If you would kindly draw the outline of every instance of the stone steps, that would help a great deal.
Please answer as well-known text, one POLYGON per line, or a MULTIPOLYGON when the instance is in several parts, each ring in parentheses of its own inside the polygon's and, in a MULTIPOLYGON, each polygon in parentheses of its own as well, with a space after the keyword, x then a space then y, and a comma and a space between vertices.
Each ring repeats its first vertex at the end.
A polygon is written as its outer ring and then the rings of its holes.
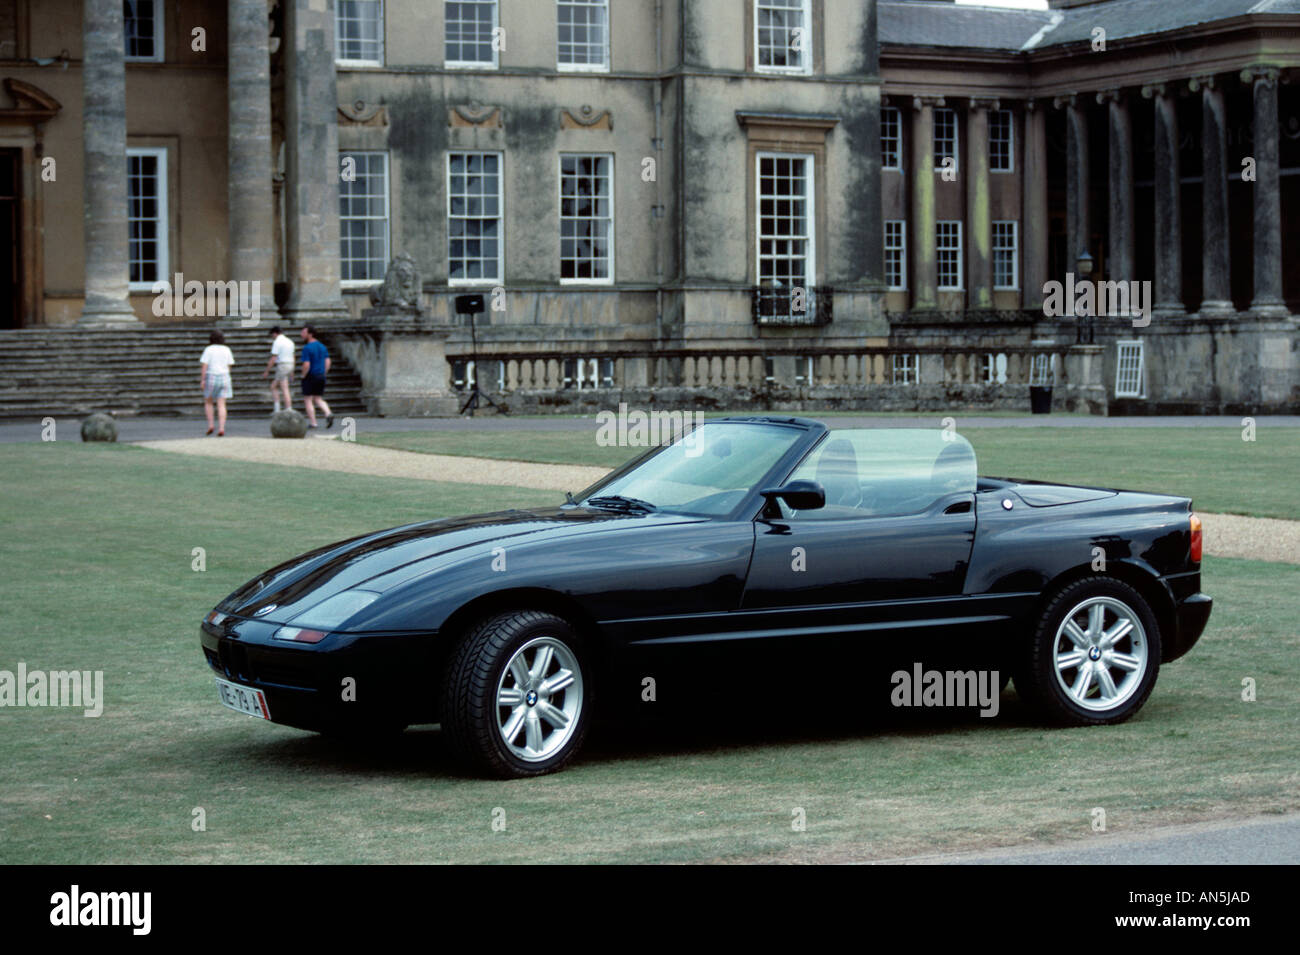
MULTIPOLYGON (((182 416, 201 415, 203 403, 198 384, 198 359, 208 342, 210 327, 149 327, 144 329, 84 330, 75 327, 0 330, 0 420, 82 415, 105 410, 117 415, 182 416)), ((237 360, 231 372, 234 397, 226 402, 231 415, 269 414, 273 407, 269 381, 261 378, 270 350, 266 327, 221 329, 237 360)), ((336 415, 363 413, 362 384, 359 374, 336 349, 330 349, 333 362, 326 397, 336 415)), ((296 381, 290 390, 296 405, 301 410, 301 394, 296 381)))

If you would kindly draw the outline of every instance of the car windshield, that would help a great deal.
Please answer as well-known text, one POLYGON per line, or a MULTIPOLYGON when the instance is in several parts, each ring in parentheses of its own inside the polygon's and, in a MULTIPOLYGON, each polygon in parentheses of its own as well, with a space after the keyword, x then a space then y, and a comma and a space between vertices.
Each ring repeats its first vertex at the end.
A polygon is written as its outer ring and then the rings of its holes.
POLYGON ((710 422, 681 437, 627 473, 601 486, 580 502, 586 505, 615 508, 667 510, 675 512, 716 516, 730 513, 756 484, 805 433, 797 428, 736 422, 710 422))

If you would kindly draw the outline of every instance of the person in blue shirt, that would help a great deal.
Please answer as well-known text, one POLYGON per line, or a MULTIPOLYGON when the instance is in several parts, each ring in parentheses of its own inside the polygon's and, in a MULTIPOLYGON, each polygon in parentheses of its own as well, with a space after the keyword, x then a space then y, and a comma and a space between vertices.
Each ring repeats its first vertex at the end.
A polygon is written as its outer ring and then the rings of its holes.
POLYGON ((317 405, 326 417, 326 428, 333 428, 333 415, 324 398, 326 376, 332 363, 325 346, 317 339, 314 328, 310 325, 304 325, 301 330, 301 337, 305 344, 301 352, 302 390, 306 414, 310 428, 317 428, 316 411, 317 405))

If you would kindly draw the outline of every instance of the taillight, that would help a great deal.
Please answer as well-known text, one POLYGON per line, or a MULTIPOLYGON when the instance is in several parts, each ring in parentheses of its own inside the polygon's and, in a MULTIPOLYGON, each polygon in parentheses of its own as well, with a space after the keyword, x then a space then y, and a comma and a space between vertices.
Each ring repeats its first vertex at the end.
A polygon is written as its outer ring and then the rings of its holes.
POLYGON ((1199 563, 1202 559, 1202 523, 1198 516, 1193 513, 1190 517, 1190 558, 1192 562, 1199 563))

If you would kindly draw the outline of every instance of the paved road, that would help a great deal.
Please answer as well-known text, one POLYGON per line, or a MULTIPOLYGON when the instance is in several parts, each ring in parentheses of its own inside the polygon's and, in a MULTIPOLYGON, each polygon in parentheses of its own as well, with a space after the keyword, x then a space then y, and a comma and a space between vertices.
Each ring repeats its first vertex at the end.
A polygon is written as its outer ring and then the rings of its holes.
POLYGON ((887 860, 881 864, 1036 865, 1084 864, 1091 865, 1291 865, 1300 864, 1300 815, 1278 816, 1273 815, 1246 820, 1229 820, 1159 828, 1133 833, 1100 833, 1087 838, 1049 847, 1019 848, 939 855, 919 856, 887 860))
MULTIPOLYGON (((595 416, 520 417, 485 414, 469 418, 387 418, 356 416, 357 431, 490 431, 495 430, 580 431, 596 429, 595 416)), ((1095 428, 1114 427, 1188 428, 1241 428, 1241 417, 1231 416, 1109 417, 1052 415, 1003 417, 956 414, 958 429, 986 427, 1027 427, 1095 428)), ((202 437, 207 427, 202 418, 170 417, 119 418, 119 440, 124 442, 202 437)), ((939 427, 946 414, 910 417, 836 414, 824 418, 835 427, 939 427)), ((252 437, 269 436, 268 417, 229 418, 226 433, 231 436, 252 437)), ((41 426, 38 421, 0 424, 0 443, 40 440, 41 426)), ((1300 416, 1260 416, 1255 419, 1260 430, 1272 427, 1300 427, 1300 416)), ((61 434, 76 438, 81 421, 77 417, 58 418, 61 434)), ((809 411, 806 417, 818 418, 818 413, 809 411)))

